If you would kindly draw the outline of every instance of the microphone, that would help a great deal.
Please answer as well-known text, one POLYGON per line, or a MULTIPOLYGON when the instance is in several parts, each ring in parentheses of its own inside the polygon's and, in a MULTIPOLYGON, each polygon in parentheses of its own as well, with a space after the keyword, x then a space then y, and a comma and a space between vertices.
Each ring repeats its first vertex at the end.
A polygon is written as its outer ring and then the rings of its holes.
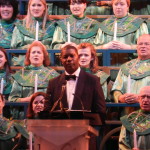
POLYGON ((67 83, 65 79, 65 82, 62 84, 60 97, 58 99, 54 104, 51 110, 49 111, 52 112, 53 112, 58 104, 59 104, 60 110, 63 111, 65 110, 63 106, 63 103, 61 101, 65 91, 66 87, 66 83, 67 83))

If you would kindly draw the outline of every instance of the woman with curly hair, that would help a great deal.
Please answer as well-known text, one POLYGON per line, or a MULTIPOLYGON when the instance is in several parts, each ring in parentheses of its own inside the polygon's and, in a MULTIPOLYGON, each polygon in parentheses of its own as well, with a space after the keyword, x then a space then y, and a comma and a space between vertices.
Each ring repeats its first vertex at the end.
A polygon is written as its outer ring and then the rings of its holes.
POLYGON ((108 88, 107 86, 109 82, 110 78, 110 76, 103 71, 99 70, 98 63, 98 59, 95 48, 94 47, 91 43, 80 43, 78 47, 79 63, 82 69, 83 69, 87 72, 91 73, 99 77, 100 78, 100 82, 103 89, 104 95, 106 100, 109 100, 108 94, 109 92, 108 93, 108 88))

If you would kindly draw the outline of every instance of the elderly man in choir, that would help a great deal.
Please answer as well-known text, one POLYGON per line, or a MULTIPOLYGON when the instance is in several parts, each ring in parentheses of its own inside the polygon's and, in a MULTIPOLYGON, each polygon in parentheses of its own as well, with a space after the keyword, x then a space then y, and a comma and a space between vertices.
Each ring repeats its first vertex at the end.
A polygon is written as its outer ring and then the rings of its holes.
POLYGON ((117 103, 127 103, 129 104, 134 103, 138 103, 138 95, 137 95, 142 87, 146 86, 150 86, 150 35, 148 34, 144 34, 138 38, 137 45, 137 50, 138 58, 132 60, 122 65, 120 69, 117 77, 112 89, 114 100, 117 103))
POLYGON ((140 104, 140 109, 137 111, 132 112, 132 113, 121 118, 122 124, 122 126, 119 141, 119 150, 149 150, 150 148, 150 109, 150 86, 146 86, 142 88, 141 89, 138 98, 138 100, 140 104))

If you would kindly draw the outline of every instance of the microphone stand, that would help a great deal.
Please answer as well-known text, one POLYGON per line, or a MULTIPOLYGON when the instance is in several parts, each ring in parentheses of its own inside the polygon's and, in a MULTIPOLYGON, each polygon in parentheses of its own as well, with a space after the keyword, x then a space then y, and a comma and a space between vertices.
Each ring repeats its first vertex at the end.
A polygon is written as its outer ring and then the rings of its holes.
POLYGON ((78 98, 81 104, 83 116, 83 119, 88 119, 91 125, 94 125, 101 124, 101 118, 100 120, 99 115, 92 113, 90 109, 90 111, 86 110, 85 109, 81 98, 77 95, 73 93, 74 96, 77 97, 77 100, 78 98))
POLYGON ((52 112, 53 112, 58 104, 59 104, 60 110, 61 112, 65 112, 66 113, 68 118, 70 118, 69 115, 66 110, 63 106, 63 105, 62 101, 61 101, 64 94, 66 88, 66 84, 63 84, 62 87, 60 96, 56 102, 54 104, 51 110, 49 111, 52 112))
POLYGON ((85 109, 82 101, 80 97, 74 93, 73 92, 74 97, 78 97, 76 98, 80 100, 78 101, 80 101, 83 114, 83 118, 84 116, 84 111, 85 109))
POLYGON ((63 105, 61 101, 64 94, 64 92, 66 88, 66 86, 64 85, 62 85, 61 94, 57 101, 55 102, 51 110, 49 111, 52 112, 53 112, 57 105, 59 104, 60 108, 61 111, 65 110, 64 109, 63 105))

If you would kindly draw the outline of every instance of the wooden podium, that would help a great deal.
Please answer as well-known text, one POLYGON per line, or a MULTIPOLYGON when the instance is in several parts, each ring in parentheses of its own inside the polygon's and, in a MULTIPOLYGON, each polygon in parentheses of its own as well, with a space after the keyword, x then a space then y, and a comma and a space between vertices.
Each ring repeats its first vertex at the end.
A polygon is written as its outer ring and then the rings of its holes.
POLYGON ((27 125, 28 131, 31 131, 34 135, 34 150, 88 150, 89 146, 89 139, 88 132, 90 132, 98 136, 98 133, 93 127, 89 126, 89 121, 87 120, 34 120, 30 119, 28 120, 27 121, 27 125))

